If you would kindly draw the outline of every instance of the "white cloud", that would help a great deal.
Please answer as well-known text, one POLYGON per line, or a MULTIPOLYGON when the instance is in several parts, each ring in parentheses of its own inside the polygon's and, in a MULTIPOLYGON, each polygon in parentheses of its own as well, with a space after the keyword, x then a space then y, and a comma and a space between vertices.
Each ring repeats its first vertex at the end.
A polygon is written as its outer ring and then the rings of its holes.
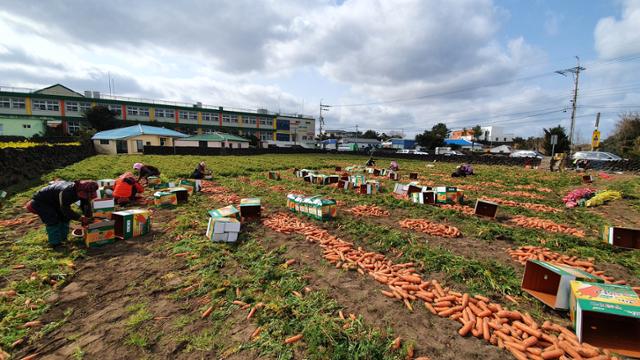
POLYGON ((595 47, 600 57, 607 59, 640 52, 640 0, 624 0, 622 16, 618 19, 614 17, 607 17, 599 20, 594 32, 595 43, 595 47))
POLYGON ((564 19, 564 15, 549 11, 547 11, 545 20, 544 27, 546 34, 550 36, 554 36, 558 34, 560 24, 564 19))

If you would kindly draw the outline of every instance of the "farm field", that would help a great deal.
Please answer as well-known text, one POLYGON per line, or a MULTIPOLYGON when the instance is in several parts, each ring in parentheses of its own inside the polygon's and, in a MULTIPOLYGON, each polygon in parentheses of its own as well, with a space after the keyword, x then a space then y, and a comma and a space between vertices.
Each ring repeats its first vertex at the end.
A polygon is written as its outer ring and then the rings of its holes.
MULTIPOLYGON (((465 178, 450 178, 456 164, 400 161, 401 183, 408 183, 408 172, 418 172, 420 185, 457 186, 465 190, 465 205, 444 207, 416 204, 393 195, 394 181, 379 176, 384 191, 367 196, 310 183, 294 176, 293 168, 317 169, 326 174, 335 174, 334 168, 366 163, 366 158, 347 155, 304 154, 239 157, 153 156, 96 156, 43 176, 41 185, 10 197, 0 208, 0 348, 18 358, 38 353, 38 358, 114 359, 137 358, 217 358, 399 359, 423 357, 433 359, 513 359, 511 352, 475 336, 459 336, 460 323, 445 316, 433 314, 421 299, 400 301, 388 296, 390 288, 344 259, 332 261, 323 240, 330 236, 351 244, 354 253, 377 257, 413 270, 425 280, 436 280, 435 292, 468 293, 483 302, 526 313, 538 324, 548 321, 570 327, 568 313, 553 311, 520 289, 524 266, 507 252, 522 246, 537 246, 593 264, 593 271, 601 271, 612 280, 640 286, 640 252, 612 248, 601 239, 603 225, 640 227, 640 181, 637 175, 612 175, 607 179, 596 176, 591 188, 619 190, 625 197, 597 207, 565 209, 562 198, 570 189, 586 187, 577 173, 554 173, 517 167, 474 165, 476 175, 465 178), (188 177, 197 163, 204 160, 215 175, 205 190, 174 209, 153 208, 153 231, 148 235, 90 250, 74 242, 57 252, 47 247, 43 224, 21 207, 42 184, 54 179, 113 179, 140 161, 159 167, 165 180, 188 177), (213 243, 204 237, 208 219, 207 211, 236 203, 243 197, 261 197, 263 221, 243 223, 238 244, 213 243), (327 196, 338 201, 337 219, 321 222, 287 211, 287 193, 327 196), (502 202, 495 220, 467 214, 477 198, 502 202), (267 171, 280 170, 281 181, 267 179, 267 171), (368 208, 351 209, 363 205, 379 207, 375 216, 368 216, 368 208), (450 235, 442 225, 456 228, 460 235, 450 235), (423 219, 439 226, 419 227, 423 219)), ((388 167, 387 161, 379 160, 378 167, 388 167)))

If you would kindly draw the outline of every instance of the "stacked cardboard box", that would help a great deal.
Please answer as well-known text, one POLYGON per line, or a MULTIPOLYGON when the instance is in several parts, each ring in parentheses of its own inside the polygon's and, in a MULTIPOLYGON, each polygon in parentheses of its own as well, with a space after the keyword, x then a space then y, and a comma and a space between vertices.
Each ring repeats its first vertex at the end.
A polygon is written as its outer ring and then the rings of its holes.
POLYGON ((115 228, 115 236, 122 239, 127 239, 144 235, 151 231, 151 219, 149 210, 139 209, 132 209, 130 210, 120 211, 112 213, 112 218, 115 222, 114 226, 115 228))
POLYGON ((154 193, 154 203, 156 206, 168 208, 176 206, 178 202, 176 193, 171 192, 167 191, 159 191, 154 193))
POLYGON ((594 283, 603 282, 603 279, 580 269, 564 265, 554 264, 547 262, 536 260, 527 261, 521 287, 522 289, 553 309, 565 310, 569 310, 570 295, 571 291, 570 286, 570 282, 574 280, 579 280, 594 283))
POLYGON ((240 202, 240 214, 241 218, 261 218, 261 198, 243 198, 240 202))
POLYGON ((638 337, 640 333, 640 297, 628 286, 576 281, 571 281, 570 315, 576 335, 580 342, 585 342, 591 345, 604 348, 616 353, 636 358, 640 357, 640 342, 638 337))
POLYGON ((195 179, 179 179, 177 185, 178 187, 182 187, 188 190, 189 194, 189 195, 193 195, 195 192, 199 192, 201 188, 201 180, 195 179))
POLYGON ((84 229, 84 242, 87 247, 96 247, 115 242, 115 220, 100 220, 88 225, 84 229))
POLYGON ((178 205, 179 204, 185 203, 188 201, 189 195, 189 190, 186 188, 181 186, 179 187, 173 187, 165 189, 162 191, 173 193, 176 195, 178 205))
POLYGON ((436 200, 437 203, 448 203, 453 204, 458 203, 462 203, 464 199, 464 194, 462 190, 459 190, 455 187, 439 186, 434 189, 437 195, 436 200))
POLYGON ((333 219, 336 216, 337 208, 335 200, 322 198, 321 196, 305 197, 301 195, 293 194, 287 194, 287 206, 291 211, 300 213, 318 220, 324 221, 333 219))
POLYGON ((640 249, 640 229, 629 228, 609 226, 605 226, 603 233, 603 238, 605 242, 611 245, 618 247, 632 249, 640 249))
POLYGON ((360 186, 361 185, 366 184, 366 177, 363 175, 352 175, 354 176, 350 176, 350 180, 354 187, 360 186))
POLYGON ((302 169, 301 170, 297 170, 295 173, 296 177, 300 177, 304 178, 306 176, 310 174, 314 174, 318 173, 314 170, 302 169))
POLYGON ((92 214, 94 218, 110 220, 113 212, 115 211, 115 203, 113 198, 109 198, 105 199, 95 199, 91 200, 92 214))
POLYGON ((496 203, 484 200, 477 200, 475 205, 474 210, 475 215, 484 216, 492 218, 495 218, 497 213, 498 208, 498 204, 496 203))
POLYGON ((207 238, 213 241, 218 242, 235 242, 237 241, 241 226, 241 224, 236 218, 230 217, 210 217, 206 233, 207 238))
POLYGON ((102 179, 97 181, 99 187, 108 187, 112 188, 115 184, 115 180, 113 179, 102 179))
POLYGON ((431 190, 424 190, 426 191, 415 192, 411 194, 411 199, 414 203, 427 204, 435 204, 436 202, 436 192, 431 190))
POLYGON ((159 183, 152 186, 153 189, 156 190, 164 190, 175 187, 175 183, 171 182, 166 182, 168 183, 159 183))
POLYGON ((159 177, 153 176, 149 176, 147 179, 147 184, 150 186, 154 186, 162 183, 161 179, 159 177))

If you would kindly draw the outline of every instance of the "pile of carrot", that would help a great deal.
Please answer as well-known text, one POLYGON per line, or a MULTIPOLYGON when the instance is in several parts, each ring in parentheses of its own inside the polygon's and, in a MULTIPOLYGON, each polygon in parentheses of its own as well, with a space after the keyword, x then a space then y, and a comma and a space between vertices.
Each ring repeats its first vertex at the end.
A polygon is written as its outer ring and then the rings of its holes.
POLYGON ((622 284, 620 285, 626 284, 626 280, 615 280, 613 277, 605 275, 604 271, 598 271, 595 266, 592 259, 587 260, 581 259, 575 256, 564 255, 554 252, 547 248, 538 246, 524 246, 514 249, 506 249, 511 258, 525 266, 527 260, 539 260, 561 265, 566 265, 581 269, 587 272, 600 277, 607 283, 622 284))
POLYGON ((390 215, 389 211, 377 206, 373 205, 359 205, 347 210, 356 216, 362 216, 383 217, 387 217, 390 215))
POLYGON ((235 194, 213 194, 209 196, 209 198, 219 203, 228 204, 236 204, 240 203, 241 197, 235 194))
POLYGON ((552 189, 547 188, 543 187, 538 187, 534 185, 530 184, 531 185, 516 185, 515 187, 516 189, 525 190, 537 190, 537 191, 549 193, 552 192, 552 189))
POLYGON ((201 191, 202 193, 215 194, 227 193, 228 189, 222 186, 216 186, 214 182, 210 181, 204 181, 204 179, 201 183, 201 191))
POLYGON ((0 226, 3 227, 11 227, 21 225, 30 225, 34 223, 38 218, 37 216, 33 215, 22 215, 13 219, 0 220, 0 226))
POLYGON ((544 199, 544 196, 538 194, 534 194, 529 192, 521 191, 505 191, 501 193, 507 196, 522 197, 534 199, 544 199))
POLYGON ((269 189, 274 192, 280 193, 284 193, 288 191, 282 186, 280 185, 276 185, 269 187, 269 189))
POLYGON ((473 207, 456 204, 443 204, 439 206, 445 209, 449 209, 457 211, 462 212, 468 215, 473 215, 475 214, 475 210, 473 207))
POLYGON ((486 187, 490 187, 501 188, 506 187, 502 184, 497 182, 477 182, 478 185, 481 185, 486 187))
POLYGON ((462 185, 457 188, 466 191, 482 191, 487 190, 484 188, 479 186, 473 185, 462 185))
POLYGON ((520 226, 528 228, 536 228, 543 229, 550 232, 563 233, 571 235, 578 237, 584 237, 584 231, 577 229, 569 227, 565 225, 558 224, 550 220, 543 219, 534 217, 519 216, 512 217, 510 221, 520 226))
POLYGON ((540 325, 527 313, 509 310, 483 296, 457 292, 447 287, 443 287, 437 280, 424 280, 416 271, 414 262, 395 264, 380 253, 366 251, 332 235, 317 226, 305 223, 297 218, 284 213, 277 213, 263 220, 264 225, 275 231, 287 234, 295 233, 305 235, 308 241, 319 244, 324 250, 323 257, 338 268, 357 271, 363 275, 368 275, 388 288, 381 291, 383 295, 395 300, 402 301, 409 310, 413 312, 413 302, 419 302, 430 312, 441 317, 447 317, 460 323, 459 335, 466 336, 470 334, 509 351, 518 359, 567 359, 568 356, 575 359, 589 358, 604 359, 617 359, 608 353, 585 343, 580 344, 575 334, 564 327, 547 321, 540 325))
POLYGON ((490 197, 482 197, 482 199, 502 205, 513 207, 520 207, 535 211, 544 212, 560 212, 561 210, 553 207, 541 204, 532 203, 520 202, 498 198, 490 197))
POLYGON ((406 219, 399 222, 401 227, 420 231, 431 235, 438 236, 453 238, 462 236, 461 232, 455 227, 450 226, 442 224, 434 223, 424 219, 406 219))

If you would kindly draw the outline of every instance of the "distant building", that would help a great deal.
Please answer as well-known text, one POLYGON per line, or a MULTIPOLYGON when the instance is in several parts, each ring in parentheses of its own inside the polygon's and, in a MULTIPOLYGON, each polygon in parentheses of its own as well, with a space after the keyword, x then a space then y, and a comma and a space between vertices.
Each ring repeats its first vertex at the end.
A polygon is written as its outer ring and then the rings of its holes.
POLYGON ((188 135, 169 129, 138 124, 133 126, 103 131, 96 133, 92 138, 97 153, 102 154, 130 154, 143 153, 144 145, 155 146, 164 146, 173 147, 175 139, 188 137, 188 135))
POLYGON ((214 133, 210 134, 205 134, 182 138, 175 140, 175 147, 189 147, 212 148, 228 148, 233 149, 248 148, 250 141, 241 137, 229 134, 221 133, 214 133))
POLYGON ((357 134, 356 133, 355 131, 334 130, 325 130, 324 133, 327 137, 332 138, 355 138, 357 134))
POLYGON ((161 126, 192 135, 214 132, 234 133, 243 136, 254 136, 264 142, 277 145, 302 144, 315 145, 315 119, 311 116, 278 114, 262 109, 255 110, 226 108, 198 103, 180 103, 171 101, 140 99, 106 95, 96 91, 85 91, 83 95, 60 84, 56 84, 40 90, 0 87, 0 135, 15 135, 29 137, 36 134, 43 134, 47 126, 58 129, 61 135, 76 134, 87 125, 83 113, 95 106, 105 106, 116 113, 116 119, 127 125, 144 124, 161 126))
POLYGON ((501 145, 493 148, 491 148, 489 152, 495 154, 510 154, 513 150, 510 146, 506 145, 501 145))
POLYGON ((391 144, 390 148, 401 149, 414 149, 416 144, 415 140, 411 139, 390 139, 389 141, 391 144))
POLYGON ((461 139, 465 140, 470 141, 473 139, 473 130, 469 129, 460 129, 456 130, 452 130, 450 134, 450 139, 461 139))
POLYGON ((339 146, 345 146, 354 144, 356 146, 360 149, 372 147, 376 147, 376 148, 381 146, 381 142, 377 139, 357 138, 343 138, 338 141, 339 146))
POLYGON ((464 150, 470 150, 479 151, 483 149, 483 145, 479 143, 472 142, 462 139, 445 139, 444 142, 446 145, 453 146, 457 146, 464 150))
POLYGON ((481 127, 482 131, 482 135, 477 138, 483 141, 489 142, 508 143, 512 142, 515 135, 512 133, 507 133, 502 127, 494 126, 484 126, 486 127, 481 127))

